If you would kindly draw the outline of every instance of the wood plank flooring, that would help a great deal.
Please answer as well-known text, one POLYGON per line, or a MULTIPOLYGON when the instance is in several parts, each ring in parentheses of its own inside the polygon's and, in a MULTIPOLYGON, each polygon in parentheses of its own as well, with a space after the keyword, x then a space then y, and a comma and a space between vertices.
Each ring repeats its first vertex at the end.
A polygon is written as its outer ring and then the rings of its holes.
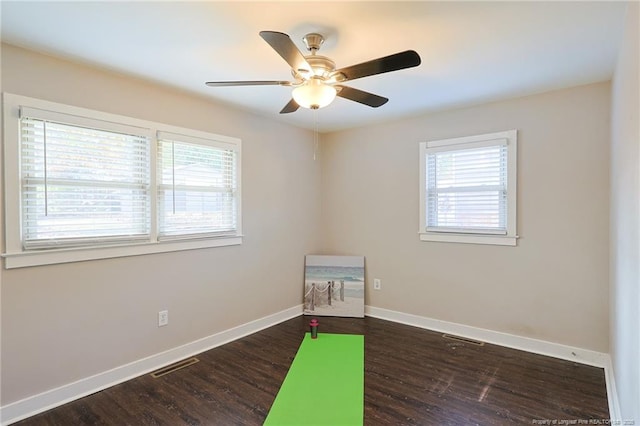
MULTIPOLYGON (((365 425, 469 425, 542 424, 543 420, 572 422, 607 419, 609 415, 604 374, 602 369, 488 344, 481 346, 445 339, 438 333, 368 317, 364 319, 320 317, 320 332, 365 334, 365 425)), ((299 317, 198 355, 199 363, 158 378, 145 375, 22 421, 17 425, 260 425, 264 420, 306 331, 310 317, 299 317)))

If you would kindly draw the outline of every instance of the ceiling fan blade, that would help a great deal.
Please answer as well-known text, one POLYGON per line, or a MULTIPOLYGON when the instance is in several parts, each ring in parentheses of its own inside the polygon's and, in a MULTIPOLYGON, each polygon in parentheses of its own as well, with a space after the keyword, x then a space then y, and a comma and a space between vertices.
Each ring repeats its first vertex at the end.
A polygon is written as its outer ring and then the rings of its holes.
POLYGON ((308 72, 312 72, 312 68, 306 60, 304 56, 296 46, 288 35, 284 33, 271 31, 261 31, 259 34, 291 67, 294 71, 308 72))
POLYGON ((298 110, 299 106, 294 99, 291 99, 280 112, 280 114, 290 113, 294 112, 298 110))
POLYGON ((291 86, 292 83, 288 81, 215 81, 213 82, 206 82, 205 85, 212 87, 218 87, 241 86, 245 86, 268 85, 291 86))
POLYGON ((383 97, 367 92, 357 89, 350 87, 337 85, 333 87, 339 88, 337 95, 343 98, 348 99, 372 107, 376 108, 381 106, 388 102, 388 98, 383 97))
POLYGON ((420 57, 417 52, 410 50, 398 53, 336 70, 332 74, 338 82, 348 81, 368 76, 390 72, 413 67, 420 65, 421 61, 420 57))

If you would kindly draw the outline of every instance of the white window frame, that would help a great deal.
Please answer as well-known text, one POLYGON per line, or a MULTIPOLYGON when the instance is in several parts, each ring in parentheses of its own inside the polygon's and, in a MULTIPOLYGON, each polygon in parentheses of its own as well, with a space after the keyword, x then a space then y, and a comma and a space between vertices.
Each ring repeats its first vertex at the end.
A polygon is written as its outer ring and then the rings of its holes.
POLYGON ((110 258, 225 246, 242 244, 241 174, 241 140, 236 138, 103 112, 13 94, 3 93, 4 176, 5 244, 4 265, 7 269, 32 266, 110 258), (24 250, 21 238, 21 204, 20 163, 20 107, 28 107, 95 120, 114 123, 114 127, 120 125, 131 126, 144 129, 150 141, 151 205, 150 213, 151 233, 149 240, 141 242, 129 242, 104 246, 87 246, 40 250, 24 250), (157 163, 157 132, 173 133, 213 141, 220 146, 224 146, 237 152, 237 228, 235 234, 211 238, 202 238, 167 240, 159 240, 157 233, 157 193, 156 189, 157 163))
POLYGON ((420 211, 419 237, 421 241, 446 242, 497 245, 515 246, 518 238, 517 232, 517 130, 510 130, 501 132, 424 142, 419 145, 420 166, 419 187, 420 211), (500 235, 494 233, 478 231, 450 232, 446 230, 436 231, 427 229, 427 190, 426 186, 427 166, 426 157, 430 150, 461 149, 464 145, 471 146, 477 146, 483 144, 499 144, 491 141, 506 141, 507 149, 507 225, 506 234, 500 235))

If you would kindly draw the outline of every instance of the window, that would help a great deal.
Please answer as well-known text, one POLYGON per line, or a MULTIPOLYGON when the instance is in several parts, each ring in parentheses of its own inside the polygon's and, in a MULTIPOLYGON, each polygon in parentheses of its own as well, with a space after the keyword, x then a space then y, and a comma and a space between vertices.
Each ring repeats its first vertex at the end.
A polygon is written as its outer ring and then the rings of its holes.
POLYGON ((212 141, 204 141, 182 135, 160 133, 158 137, 158 169, 159 239, 229 235, 235 233, 237 226, 236 196, 237 192, 236 152, 219 145, 212 141))
POLYGON ((516 245, 516 188, 517 130, 504 132, 420 143, 420 238, 424 241, 442 241, 483 244, 516 245))
MULTIPOLYGON (((132 128, 129 134, 97 129, 101 123, 94 122, 91 128, 57 122, 45 117, 52 114, 29 108, 22 108, 20 121, 22 228, 22 242, 24 250, 30 249, 92 245, 149 238, 149 151, 147 138, 132 128)), ((73 118, 58 115, 55 119, 73 122, 73 118)))
POLYGON ((4 94, 6 241, 5 264, 6 268, 228 245, 241 243, 240 208, 240 143, 237 139, 13 95, 4 94))

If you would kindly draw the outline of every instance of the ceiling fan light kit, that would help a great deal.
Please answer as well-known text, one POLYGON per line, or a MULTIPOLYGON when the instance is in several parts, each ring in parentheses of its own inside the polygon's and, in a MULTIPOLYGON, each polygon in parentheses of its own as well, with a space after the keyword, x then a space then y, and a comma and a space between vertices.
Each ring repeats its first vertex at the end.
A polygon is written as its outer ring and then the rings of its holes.
POLYGON ((322 108, 330 104, 335 98, 337 94, 336 88, 323 82, 321 78, 314 76, 301 85, 293 89, 292 94, 293 98, 299 106, 310 109, 317 109, 322 108))
POLYGON ((293 86, 292 98, 280 112, 281 114, 294 112, 300 107, 311 109, 317 109, 322 108, 332 103, 336 96, 376 108, 386 103, 389 99, 341 84, 348 81, 360 78, 417 66, 422 62, 419 56, 414 50, 409 50, 344 68, 336 69, 335 64, 331 59, 317 54, 324 41, 323 36, 317 33, 309 33, 302 39, 311 55, 304 56, 286 33, 271 31, 261 31, 260 36, 289 64, 294 81, 227 81, 207 82, 207 86, 216 87, 266 85, 293 86))

